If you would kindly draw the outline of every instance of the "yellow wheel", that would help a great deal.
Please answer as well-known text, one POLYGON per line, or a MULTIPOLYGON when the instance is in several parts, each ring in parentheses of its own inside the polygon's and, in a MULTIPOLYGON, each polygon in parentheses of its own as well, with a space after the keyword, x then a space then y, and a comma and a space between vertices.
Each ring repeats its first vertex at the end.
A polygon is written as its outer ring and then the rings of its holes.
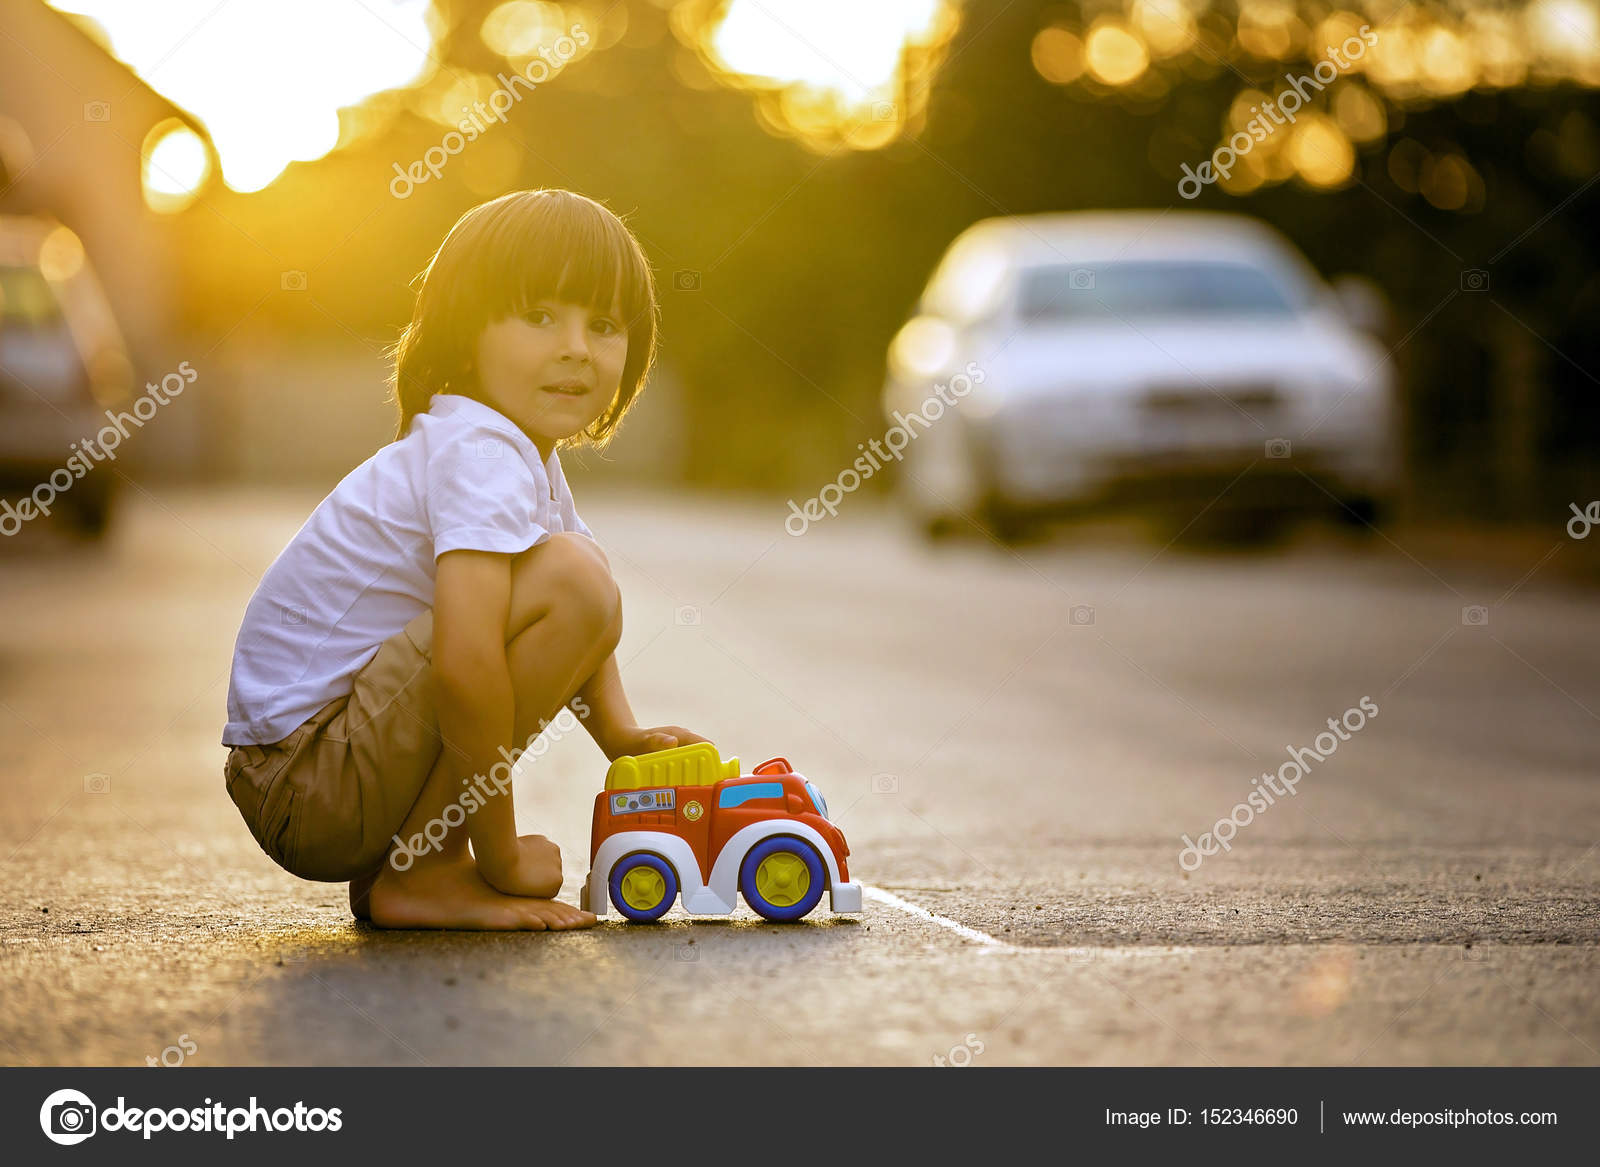
POLYGON ((758 865, 756 873, 756 888, 766 901, 777 907, 784 908, 792 907, 803 899, 810 886, 810 875, 805 863, 793 852, 781 851, 768 856, 758 865))
POLYGON ((773 922, 787 922, 800 919, 817 906, 825 889, 827 876, 822 860, 814 848, 803 840, 786 836, 774 836, 753 845, 741 866, 740 889, 745 899, 758 914, 773 922))
POLYGON ((665 881, 660 873, 651 868, 641 865, 628 871, 621 882, 621 893, 627 905, 641 911, 648 911, 658 906, 665 893, 665 881))
POLYGON ((677 880, 671 866, 658 856, 647 853, 635 853, 616 863, 608 882, 611 901, 625 918, 638 922, 651 922, 658 919, 670 909, 678 894, 677 880))

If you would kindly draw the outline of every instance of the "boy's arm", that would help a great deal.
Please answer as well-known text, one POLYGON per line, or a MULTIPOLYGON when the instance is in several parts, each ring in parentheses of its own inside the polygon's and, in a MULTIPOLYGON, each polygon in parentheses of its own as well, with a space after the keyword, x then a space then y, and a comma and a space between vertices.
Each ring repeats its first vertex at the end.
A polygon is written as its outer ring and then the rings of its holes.
MULTIPOLYGON (((511 555, 461 550, 445 553, 438 559, 435 586, 433 664, 439 721, 450 791, 460 791, 478 775, 489 775, 501 757, 500 750, 512 746, 516 698, 504 648, 511 593, 511 555)), ((492 793, 466 821, 479 872, 491 885, 508 894, 554 895, 547 885, 551 872, 529 870, 536 865, 516 836, 512 798, 492 793)), ((553 876, 559 889, 559 859, 553 876)))
POLYGON ((570 705, 578 708, 580 700, 587 712, 580 710, 585 727, 610 761, 625 755, 636 755, 709 740, 679 726, 642 727, 638 725, 622 686, 620 671, 613 652, 580 689, 570 705))

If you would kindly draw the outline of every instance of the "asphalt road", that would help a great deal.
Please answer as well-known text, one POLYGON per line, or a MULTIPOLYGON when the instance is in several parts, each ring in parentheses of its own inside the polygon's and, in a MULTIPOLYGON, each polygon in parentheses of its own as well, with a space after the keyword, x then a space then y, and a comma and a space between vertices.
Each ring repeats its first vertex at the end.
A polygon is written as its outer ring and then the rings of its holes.
MULTIPOLYGON (((826 791, 869 892, 865 915, 770 927, 744 909, 734 916, 556 935, 384 934, 350 920, 342 887, 294 880, 259 852, 224 792, 219 738, 233 635, 253 582, 316 501, 301 494, 133 494, 108 547, 97 550, 37 538, 0 547, 0 1058, 10 1064, 568 1064, 1600 1064, 1600 625, 1594 596, 1534 556, 1472 567, 1403 545, 1315 537, 1270 553, 1188 551, 1119 531, 1078 534, 1015 552, 973 543, 929 549, 863 498, 798 539, 785 534, 783 505, 599 495, 583 507, 616 566, 625 598, 624 676, 641 717, 695 727, 750 764, 781 753, 826 791), (1233 836, 1229 851, 1180 861, 1183 834, 1198 840, 1288 758, 1365 698, 1379 710, 1233 836)), ((518 823, 562 843, 575 903, 603 756, 576 734, 518 773, 518 823)))

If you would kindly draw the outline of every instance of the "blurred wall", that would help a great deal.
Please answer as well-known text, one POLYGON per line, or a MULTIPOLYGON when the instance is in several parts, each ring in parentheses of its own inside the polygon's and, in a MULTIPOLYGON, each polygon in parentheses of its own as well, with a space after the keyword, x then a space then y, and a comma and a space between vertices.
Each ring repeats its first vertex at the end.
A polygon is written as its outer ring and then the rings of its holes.
POLYGON ((149 130, 169 118, 184 120, 203 136, 203 127, 149 88, 67 18, 33 0, 5 0, 5 35, 0 37, 0 214, 48 215, 59 220, 79 234, 119 320, 142 380, 167 371, 177 323, 179 270, 174 246, 183 225, 146 207, 141 187, 142 147, 149 130))
MULTIPOLYGON (((4 0, 4 35, 0 35, 0 214, 44 216, 58 220, 78 234, 120 325, 133 363, 136 389, 172 371, 200 347, 184 336, 178 240, 188 228, 177 218, 152 211, 145 203, 142 183, 143 147, 150 130, 169 119, 180 119, 204 139, 205 127, 144 84, 73 21, 35 0, 4 0)), ((205 467, 209 425, 202 393, 196 393, 186 408, 169 410, 161 425, 144 429, 125 455, 131 464, 160 473, 188 477, 205 467)))

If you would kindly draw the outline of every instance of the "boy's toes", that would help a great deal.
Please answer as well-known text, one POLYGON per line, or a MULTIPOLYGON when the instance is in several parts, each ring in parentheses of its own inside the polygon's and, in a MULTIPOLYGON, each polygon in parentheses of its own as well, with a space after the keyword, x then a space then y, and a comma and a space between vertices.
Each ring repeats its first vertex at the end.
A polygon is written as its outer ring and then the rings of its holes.
POLYGON ((552 901, 544 915, 550 929, 567 930, 592 926, 597 922, 597 917, 592 913, 564 904, 552 901))

